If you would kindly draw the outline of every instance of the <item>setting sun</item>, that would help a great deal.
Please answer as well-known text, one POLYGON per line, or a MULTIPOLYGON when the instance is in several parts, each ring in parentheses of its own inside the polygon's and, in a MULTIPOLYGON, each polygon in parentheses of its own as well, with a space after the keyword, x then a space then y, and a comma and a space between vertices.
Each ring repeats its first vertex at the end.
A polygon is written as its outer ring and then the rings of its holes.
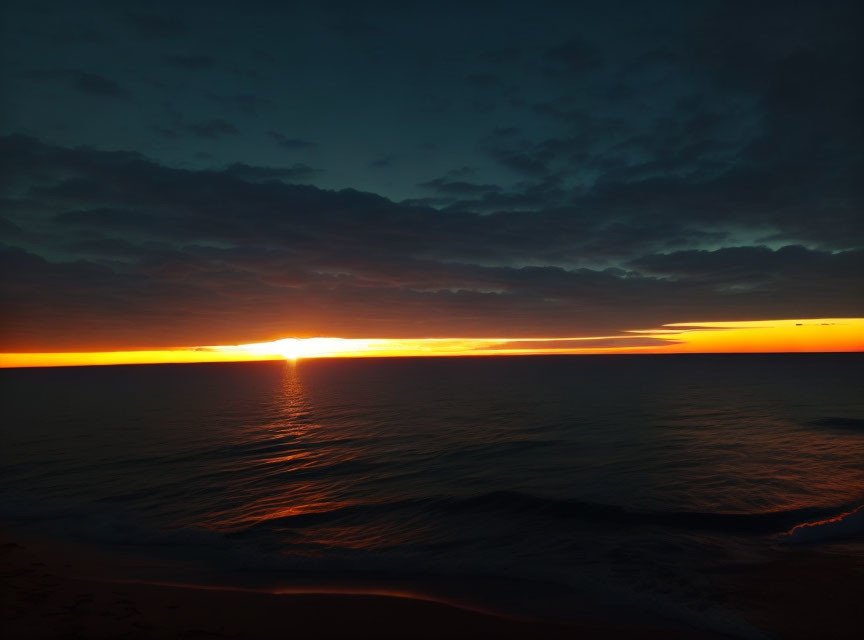
POLYGON ((633 330, 605 336, 537 338, 500 337, 492 338, 392 338, 365 339, 328 337, 286 338, 268 342, 233 345, 186 347, 156 350, 48 353, 0 353, 0 367, 19 367, 250 361, 337 357, 462 356, 580 354, 734 353, 851 352, 864 350, 864 318, 826 318, 819 319, 669 324, 657 329, 633 330))
POLYGON ((294 360, 305 357, 323 357, 344 354, 362 349, 364 341, 347 340, 338 338, 329 338, 317 337, 315 338, 288 338, 266 343, 243 345, 237 348, 253 353, 258 353, 268 355, 278 355, 288 360, 294 360))

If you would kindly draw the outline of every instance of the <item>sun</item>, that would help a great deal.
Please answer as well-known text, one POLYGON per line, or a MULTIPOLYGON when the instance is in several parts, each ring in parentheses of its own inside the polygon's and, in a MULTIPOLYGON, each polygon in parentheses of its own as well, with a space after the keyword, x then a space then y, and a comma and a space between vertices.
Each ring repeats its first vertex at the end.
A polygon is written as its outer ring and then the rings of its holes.
POLYGON ((283 357, 287 360, 296 360, 301 358, 330 356, 354 350, 358 348, 349 341, 336 338, 286 338, 269 343, 268 350, 283 357))
POLYGON ((305 355, 309 355, 310 346, 304 344, 305 341, 294 338, 289 338, 272 342, 272 347, 273 351, 288 360, 295 360, 305 355))
POLYGON ((281 359, 292 361, 304 358, 313 358, 335 356, 357 356, 364 355, 369 349, 371 343, 376 341, 364 339, 351 339, 319 337, 309 338, 285 338, 269 342, 226 346, 208 347, 221 353, 244 354, 260 360, 281 359))

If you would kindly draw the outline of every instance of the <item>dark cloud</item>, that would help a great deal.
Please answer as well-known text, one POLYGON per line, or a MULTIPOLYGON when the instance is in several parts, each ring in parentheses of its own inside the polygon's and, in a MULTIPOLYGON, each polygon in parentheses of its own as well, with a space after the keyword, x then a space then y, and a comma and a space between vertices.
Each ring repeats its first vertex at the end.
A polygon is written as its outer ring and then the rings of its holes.
POLYGON ((306 180, 314 176, 319 171, 305 164, 298 163, 286 168, 258 167, 248 165, 241 163, 234 163, 225 169, 225 173, 243 180, 253 181, 266 180, 287 180, 291 181, 306 180))
POLYGON ((453 169, 447 172, 446 177, 450 179, 461 179, 467 177, 472 176, 476 174, 476 169, 468 166, 464 166, 460 168, 453 169))
POLYGON ((781 279, 802 283, 827 277, 843 279, 855 274, 864 274, 864 249, 836 252, 810 250, 798 245, 789 245, 776 250, 761 246, 731 247, 713 251, 689 250, 644 256, 629 263, 636 269, 677 279, 706 282, 713 282, 734 287, 747 286, 757 287, 761 283, 781 279))
POLYGON ((581 38, 573 38, 568 41, 547 49, 545 55, 547 60, 559 66, 553 67, 555 71, 581 72, 598 69, 603 63, 602 56, 596 48, 581 38))
POLYGON ((167 127, 155 126, 151 129, 160 136, 169 139, 174 139, 178 138, 180 134, 174 129, 169 128, 167 127))
POLYGON ((620 330, 673 322, 861 314, 861 252, 864 242, 864 47, 861 2, 635 2, 592 4, 538 0, 528 8, 503 2, 492 12, 464 3, 266 3, 252 12, 226 3, 128 3, 101 9, 46 0, 38 12, 12 3, 4 48, 12 54, 4 78, 3 132, 34 134, 3 138, 3 235, 10 276, 4 285, 10 310, 7 342, 22 345, 143 344, 142 326, 151 344, 238 342, 305 332, 374 336, 515 335, 522 336, 613 335, 620 330))
POLYGON ((183 36, 189 31, 189 25, 174 17, 128 11, 123 14, 123 21, 140 36, 149 39, 165 39, 183 36))
POLYGON ((215 62, 214 58, 208 55, 183 55, 178 54, 174 55, 168 55, 164 58, 167 63, 172 66, 184 69, 195 70, 200 70, 211 69, 215 66, 215 62))
POLYGON ((166 167, 135 153, 62 148, 18 136, 2 140, 5 201, 15 245, 3 251, 4 349, 62 349, 84 344, 101 347, 236 343, 292 335, 328 334, 361 337, 485 336, 491 333, 524 337, 593 335, 687 320, 860 315, 862 250, 831 252, 803 248, 732 247, 714 250, 650 251, 667 243, 674 231, 693 241, 684 230, 618 227, 563 211, 543 210, 482 214, 410 206, 353 190, 331 191, 285 183, 298 170, 233 165, 223 170, 196 171, 166 167), (613 233, 616 250, 645 255, 610 267, 595 266, 614 252, 604 240, 613 233))
POLYGON ((274 106, 272 101, 257 95, 242 93, 227 95, 220 95, 207 92, 208 97, 213 101, 223 107, 233 109, 247 117, 257 117, 262 109, 274 106))
POLYGON ((494 74, 488 73, 476 73, 474 74, 469 74, 466 78, 468 82, 480 88, 486 89, 500 85, 502 82, 501 78, 494 74))
POLYGON ((115 98, 129 98, 129 93, 112 80, 100 75, 89 73, 80 73, 75 77, 74 82, 75 89, 83 93, 102 97, 115 98))
POLYGON ((53 83, 59 80, 64 82, 76 92, 99 97, 117 99, 125 99, 130 97, 130 93, 113 80, 104 76, 93 73, 72 68, 47 68, 22 72, 21 76, 35 81, 53 83))
POLYGON ((230 135, 235 135, 239 133, 238 129, 231 123, 223 119, 214 119, 212 120, 190 124, 185 127, 187 131, 200 138, 215 139, 230 135))
POLYGON ((267 135, 276 142, 276 144, 285 149, 292 150, 298 150, 311 149, 317 146, 314 142, 298 138, 289 137, 275 131, 268 131, 267 135))
POLYGON ((103 44, 107 42, 108 38, 100 31, 91 26, 81 25, 65 25, 60 29, 58 29, 52 38, 53 42, 65 45, 84 45, 103 44))
POLYGON ((532 177, 543 177, 549 175, 551 171, 550 163, 554 156, 549 151, 524 141, 516 140, 501 141, 500 136, 491 136, 485 140, 481 144, 485 151, 497 162, 502 166, 522 175, 532 177))
POLYGON ((501 190, 501 186, 490 184, 479 184, 456 180, 448 180, 444 178, 439 178, 421 184, 418 186, 435 191, 442 194, 463 197, 468 197, 482 195, 491 192, 496 192, 501 190))
POLYGON ((371 168, 377 169, 388 168, 392 166, 395 159, 394 157, 389 155, 377 158, 369 162, 368 165, 371 168))

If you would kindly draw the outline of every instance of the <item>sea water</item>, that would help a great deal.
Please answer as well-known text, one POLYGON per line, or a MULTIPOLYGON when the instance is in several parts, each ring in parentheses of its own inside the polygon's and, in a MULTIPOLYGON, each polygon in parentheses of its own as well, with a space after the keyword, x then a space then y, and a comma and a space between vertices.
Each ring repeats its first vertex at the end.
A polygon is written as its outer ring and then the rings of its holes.
POLYGON ((74 539, 139 548, 142 554, 182 557, 201 569, 197 579, 278 589, 351 588, 408 593, 505 613, 560 620, 630 616, 678 622, 747 638, 760 634, 727 605, 723 588, 711 578, 719 567, 771 561, 789 545, 845 543, 842 553, 863 554, 864 448, 864 356, 858 354, 807 355, 590 356, 328 359, 255 363, 162 365, 0 370, 3 421, 0 460, 0 517, 74 539))

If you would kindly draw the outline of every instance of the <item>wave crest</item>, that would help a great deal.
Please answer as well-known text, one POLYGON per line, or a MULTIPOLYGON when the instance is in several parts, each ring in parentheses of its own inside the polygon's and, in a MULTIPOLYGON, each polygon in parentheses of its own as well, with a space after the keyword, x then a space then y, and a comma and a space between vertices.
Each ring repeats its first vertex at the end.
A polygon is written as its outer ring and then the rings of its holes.
POLYGON ((342 524, 366 520, 370 517, 410 513, 434 513, 448 515, 469 515, 474 513, 505 518, 529 518, 555 520, 577 520, 603 525, 649 526, 743 534, 776 534, 787 530, 805 520, 829 520, 849 509, 848 505, 828 508, 814 507, 757 513, 737 513, 682 511, 637 511, 609 504, 546 498, 516 491, 497 491, 475 496, 459 498, 444 497, 347 506, 322 512, 277 517, 256 522, 250 528, 255 529, 276 527, 288 529, 338 523, 342 524))
POLYGON ((799 544, 816 543, 831 540, 854 538, 864 535, 864 504, 853 510, 828 519, 804 523, 797 525, 782 535, 781 541, 786 544, 799 544))

